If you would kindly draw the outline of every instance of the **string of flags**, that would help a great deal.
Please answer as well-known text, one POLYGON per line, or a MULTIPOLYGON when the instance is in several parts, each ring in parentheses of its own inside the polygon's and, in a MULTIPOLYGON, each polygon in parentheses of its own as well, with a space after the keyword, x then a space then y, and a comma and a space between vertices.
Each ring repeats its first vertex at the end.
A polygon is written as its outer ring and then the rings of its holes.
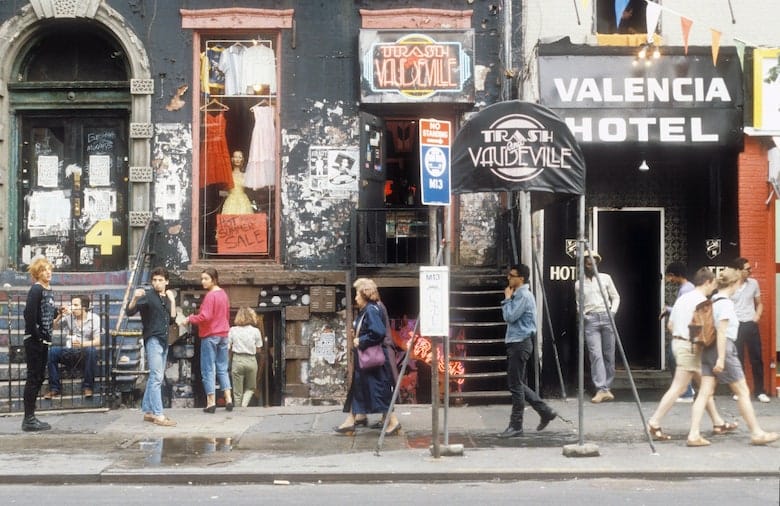
MULTIPOLYGON (((694 20, 688 16, 675 11, 651 0, 644 0, 646 4, 646 24, 649 44, 653 42, 653 35, 656 31, 662 10, 680 17, 682 36, 685 54, 687 55, 689 35, 694 24, 694 20)), ((722 31, 710 27, 713 65, 717 65, 717 60, 721 43, 722 31)), ((630 0, 615 0, 615 14, 616 24, 619 28, 625 10, 630 2, 630 0)), ((747 43, 744 39, 733 37, 741 68, 744 67, 744 53, 746 45, 756 46, 747 43)), ((581 0, 584 8, 588 8, 589 0, 581 0)))

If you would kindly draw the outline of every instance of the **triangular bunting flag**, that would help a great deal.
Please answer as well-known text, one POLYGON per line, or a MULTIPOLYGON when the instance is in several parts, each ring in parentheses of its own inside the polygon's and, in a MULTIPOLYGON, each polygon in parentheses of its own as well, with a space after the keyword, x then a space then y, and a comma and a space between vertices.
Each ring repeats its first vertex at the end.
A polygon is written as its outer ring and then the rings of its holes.
POLYGON ((653 35, 655 34, 661 13, 661 7, 659 4, 652 2, 648 2, 646 9, 646 24, 648 40, 652 42, 653 35))
POLYGON ((622 18, 623 13, 625 10, 630 0, 615 0, 615 5, 616 25, 619 29, 622 18))
POLYGON ((742 41, 738 39, 734 39, 735 45, 737 51, 738 57, 740 63, 740 67, 744 70, 744 55, 746 44, 742 41))
POLYGON ((684 50, 686 56, 688 52, 688 46, 689 36, 692 24, 693 24, 692 20, 685 17, 681 17, 680 19, 681 21, 682 35, 684 46, 684 50))
POLYGON ((713 65, 716 66, 717 64, 717 60, 719 52, 721 33, 720 31, 711 28, 712 36, 712 51, 713 65))

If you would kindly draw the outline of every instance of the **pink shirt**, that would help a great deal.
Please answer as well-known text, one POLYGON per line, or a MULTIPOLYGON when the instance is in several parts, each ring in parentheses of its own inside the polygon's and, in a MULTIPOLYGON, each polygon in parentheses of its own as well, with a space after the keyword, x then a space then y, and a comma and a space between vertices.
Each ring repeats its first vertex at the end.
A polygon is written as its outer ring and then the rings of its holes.
POLYGON ((198 314, 191 315, 187 318, 189 322, 198 326, 199 334, 200 338, 213 337, 218 337, 227 338, 230 326, 230 305, 228 297, 225 291, 221 289, 207 291, 199 310, 198 314))

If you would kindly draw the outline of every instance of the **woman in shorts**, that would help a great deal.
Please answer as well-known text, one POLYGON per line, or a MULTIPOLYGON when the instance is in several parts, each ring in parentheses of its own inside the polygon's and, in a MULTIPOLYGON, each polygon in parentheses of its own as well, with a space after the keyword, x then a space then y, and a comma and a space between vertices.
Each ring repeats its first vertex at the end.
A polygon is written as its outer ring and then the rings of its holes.
MULTIPOLYGON (((751 401, 749 391, 735 345, 739 323, 730 297, 734 293, 741 274, 733 268, 725 268, 718 276, 718 291, 713 297, 713 311, 717 332, 717 343, 703 349, 701 360, 701 378, 700 390, 692 408, 692 416, 687 445, 695 447, 710 445, 710 442, 700 436, 700 423, 706 403, 713 395, 717 381, 728 384, 733 393, 738 396, 738 406, 741 414, 751 432, 751 445, 765 445, 778 439, 778 433, 764 431, 759 425, 751 401)), ((728 431, 715 430, 713 434, 721 434, 728 431)), ((736 423, 727 426, 736 428, 736 423)))

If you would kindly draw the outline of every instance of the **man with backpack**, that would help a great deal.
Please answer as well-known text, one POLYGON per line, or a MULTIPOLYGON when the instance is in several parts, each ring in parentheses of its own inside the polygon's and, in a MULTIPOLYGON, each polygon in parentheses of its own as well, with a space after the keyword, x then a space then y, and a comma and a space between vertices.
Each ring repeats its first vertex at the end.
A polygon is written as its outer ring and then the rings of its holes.
MULTIPOLYGON (((671 439, 669 435, 663 432, 660 425, 663 418, 693 379, 699 384, 701 377, 701 362, 702 346, 691 341, 691 337, 689 328, 697 306, 708 299, 717 286, 714 273, 706 267, 702 267, 694 273, 693 282, 695 289, 679 297, 675 303, 669 316, 668 327, 673 337, 672 348, 676 362, 675 374, 671 385, 662 398, 655 411, 648 420, 648 430, 653 439, 663 441, 671 439)), ((711 397, 707 403, 707 411, 712 419, 713 425, 727 428, 732 427, 724 421, 718 412, 714 402, 711 397)))

